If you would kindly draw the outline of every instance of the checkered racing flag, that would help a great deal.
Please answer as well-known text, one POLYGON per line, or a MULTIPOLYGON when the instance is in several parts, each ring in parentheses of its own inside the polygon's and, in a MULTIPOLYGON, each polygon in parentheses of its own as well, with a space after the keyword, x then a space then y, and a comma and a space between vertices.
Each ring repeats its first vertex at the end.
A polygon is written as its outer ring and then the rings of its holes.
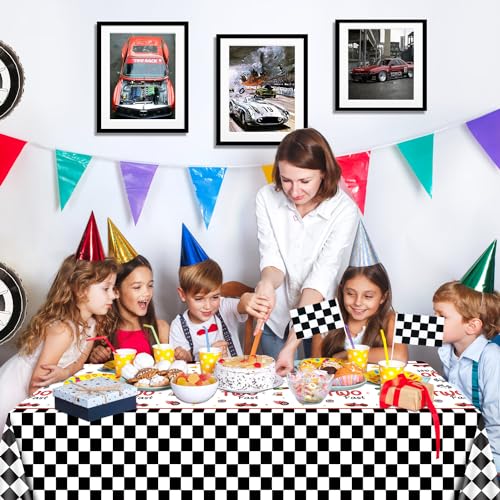
POLYGON ((431 316, 401 313, 397 313, 394 337, 394 342, 422 346, 439 347, 443 345, 444 322, 444 318, 439 316, 431 316))
POLYGON ((336 299, 332 299, 318 303, 304 306, 296 309, 290 310, 290 315, 293 327, 298 339, 309 338, 316 334, 325 333, 331 330, 339 328, 344 328, 344 323, 339 306, 336 299))

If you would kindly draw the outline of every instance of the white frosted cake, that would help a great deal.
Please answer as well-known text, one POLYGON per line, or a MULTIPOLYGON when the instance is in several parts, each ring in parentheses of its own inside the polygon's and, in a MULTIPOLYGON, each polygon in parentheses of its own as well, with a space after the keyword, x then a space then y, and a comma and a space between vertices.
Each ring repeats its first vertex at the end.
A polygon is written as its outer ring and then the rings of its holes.
POLYGON ((222 358, 217 364, 214 373, 219 382, 219 388, 225 390, 235 392, 256 392, 272 388, 275 381, 275 361, 272 357, 264 355, 258 355, 253 357, 245 356, 239 356, 226 358, 222 358))

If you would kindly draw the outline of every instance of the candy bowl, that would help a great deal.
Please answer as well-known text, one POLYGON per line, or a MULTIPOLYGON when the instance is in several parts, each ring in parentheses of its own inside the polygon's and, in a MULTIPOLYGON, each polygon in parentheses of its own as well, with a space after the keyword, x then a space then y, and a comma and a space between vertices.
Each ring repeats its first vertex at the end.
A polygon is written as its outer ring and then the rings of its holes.
POLYGON ((180 373, 177 377, 175 381, 171 381, 171 388, 175 396, 180 400, 186 403, 194 404, 204 402, 208 400, 216 393, 218 386, 218 381, 213 375, 207 374, 197 374, 193 373, 188 375, 184 373, 180 373))
POLYGON ((288 386, 299 403, 304 404, 317 404, 323 401, 328 394, 332 379, 331 375, 324 371, 317 370, 303 372, 303 371, 292 372, 287 375, 288 386))

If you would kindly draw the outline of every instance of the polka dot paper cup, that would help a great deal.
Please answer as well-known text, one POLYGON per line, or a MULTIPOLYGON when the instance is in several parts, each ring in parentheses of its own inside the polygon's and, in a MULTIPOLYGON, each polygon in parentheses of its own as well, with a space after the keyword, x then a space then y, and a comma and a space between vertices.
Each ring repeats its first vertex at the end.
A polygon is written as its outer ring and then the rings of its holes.
POLYGON ((381 384, 383 385, 386 381, 391 380, 395 378, 404 371, 405 367, 406 367, 406 363, 396 360, 389 361, 389 364, 387 364, 386 360, 383 360, 378 363, 379 368, 381 384))
POLYGON ((213 374, 216 364, 221 357, 221 349, 212 347, 209 352, 206 348, 199 348, 200 365, 201 373, 206 373, 213 374))
POLYGON ((361 345, 356 345, 354 349, 352 347, 347 349, 347 357, 348 361, 356 365, 364 371, 366 371, 368 362, 368 356, 370 347, 366 345, 361 345))
POLYGON ((174 360, 174 348, 169 344, 155 344, 152 346, 155 362, 157 363, 161 361, 168 361, 172 363, 174 360))
POLYGON ((117 377, 120 377, 121 375, 122 368, 126 365, 133 362, 135 357, 137 353, 136 349, 121 348, 123 349, 117 349, 114 354, 114 358, 115 372, 117 377))

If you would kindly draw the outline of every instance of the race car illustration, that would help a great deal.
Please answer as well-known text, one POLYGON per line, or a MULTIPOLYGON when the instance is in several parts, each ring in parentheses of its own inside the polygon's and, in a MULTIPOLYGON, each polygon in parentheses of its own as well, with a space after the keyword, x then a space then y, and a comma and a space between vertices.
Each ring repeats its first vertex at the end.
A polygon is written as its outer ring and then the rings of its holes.
POLYGON ((267 84, 262 87, 258 87, 255 91, 255 95, 263 98, 272 97, 270 98, 275 98, 277 94, 275 89, 273 89, 271 85, 267 84))
POLYGON ((253 127, 271 127, 285 124, 289 118, 289 113, 282 107, 276 104, 271 104, 261 99, 254 96, 246 97, 238 97, 229 98, 229 111, 231 116, 240 124, 242 128, 253 127))
POLYGON ((169 77, 169 50, 167 44, 161 37, 149 36, 129 37, 122 47, 121 54, 121 67, 119 77, 113 93, 112 102, 112 108, 114 116, 128 118, 170 118, 174 116, 175 106, 174 88, 169 77))
POLYGON ((356 67, 352 69, 351 74, 352 80, 356 82, 376 81, 380 82, 384 82, 391 79, 407 77, 409 78, 413 78, 413 72, 414 68, 413 64, 398 58, 387 58, 378 61, 371 65, 360 67, 356 67))

